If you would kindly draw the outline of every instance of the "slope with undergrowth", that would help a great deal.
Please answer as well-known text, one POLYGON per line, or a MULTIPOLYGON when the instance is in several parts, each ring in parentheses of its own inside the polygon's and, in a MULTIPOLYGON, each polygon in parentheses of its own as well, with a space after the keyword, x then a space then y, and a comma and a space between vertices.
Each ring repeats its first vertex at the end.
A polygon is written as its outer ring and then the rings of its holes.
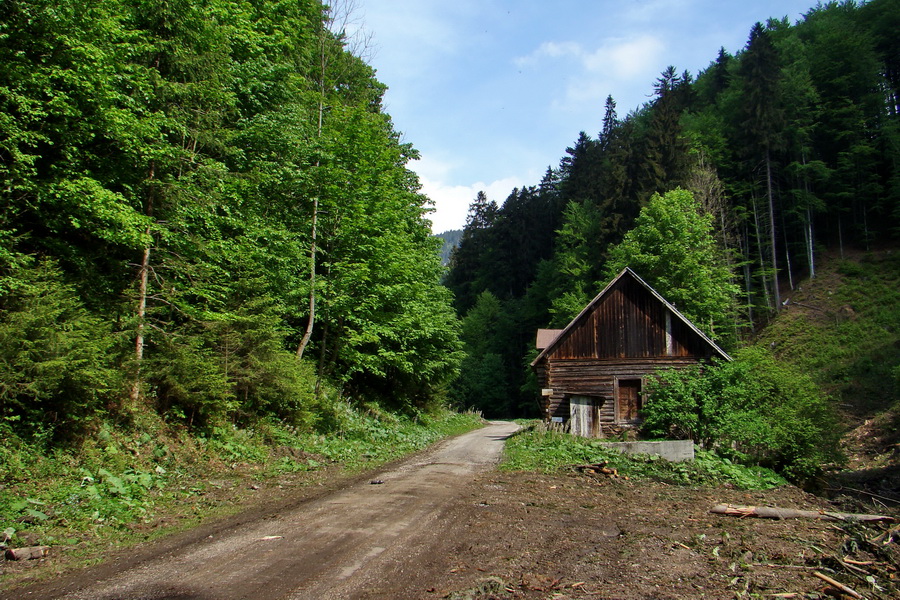
POLYGON ((761 331, 755 343, 772 349, 776 356, 808 373, 836 402, 846 429, 842 444, 848 457, 847 470, 857 473, 855 480, 879 478, 878 491, 900 500, 898 481, 892 470, 900 467, 896 450, 900 441, 900 290, 900 252, 893 246, 865 252, 830 253, 821 263, 814 279, 806 278, 787 294, 786 303, 779 315, 761 331))

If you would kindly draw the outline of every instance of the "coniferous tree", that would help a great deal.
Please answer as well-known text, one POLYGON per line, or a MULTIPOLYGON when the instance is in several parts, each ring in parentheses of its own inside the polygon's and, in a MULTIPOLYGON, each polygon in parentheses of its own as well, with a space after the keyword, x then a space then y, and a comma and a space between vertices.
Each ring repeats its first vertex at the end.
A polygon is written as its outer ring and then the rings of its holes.
POLYGON ((644 141, 645 154, 643 172, 643 193, 657 193, 675 187, 683 181, 686 169, 686 147, 681 136, 682 132, 680 122, 685 100, 683 91, 685 83, 684 77, 677 74, 674 66, 669 66, 657 80, 654 87, 656 98, 650 109, 649 124, 646 137, 644 141))
POLYGON ((469 208, 466 223, 460 243, 451 256, 450 267, 444 282, 454 294, 457 311, 464 313, 473 305, 478 294, 486 289, 482 276, 481 265, 485 258, 489 249, 490 229, 497 217, 499 209, 495 201, 489 200, 483 191, 479 191, 469 208))
MULTIPOLYGON (((749 154, 747 158, 748 170, 752 173, 760 172, 756 165, 761 165, 761 174, 768 211, 765 226, 768 241, 767 254, 763 253, 771 268, 771 291, 773 300, 769 308, 777 311, 781 305, 778 277, 778 267, 776 233, 776 174, 774 170, 774 153, 780 148, 782 141, 780 135, 783 125, 783 113, 780 100, 780 74, 777 52, 769 33, 759 21, 752 27, 745 53, 741 56, 740 73, 743 83, 743 126, 747 136, 749 154)), ((755 207, 754 195, 754 211, 759 220, 760 213, 755 207)))

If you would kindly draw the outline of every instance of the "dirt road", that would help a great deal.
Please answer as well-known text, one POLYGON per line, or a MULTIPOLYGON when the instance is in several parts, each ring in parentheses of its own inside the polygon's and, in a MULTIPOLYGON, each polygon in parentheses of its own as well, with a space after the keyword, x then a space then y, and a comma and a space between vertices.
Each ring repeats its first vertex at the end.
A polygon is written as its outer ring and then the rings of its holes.
POLYGON ((499 459, 504 440, 518 428, 514 423, 497 422, 477 431, 443 442, 433 449, 378 475, 376 480, 362 482, 280 514, 270 514, 263 520, 212 536, 195 545, 143 563, 84 586, 85 576, 51 590, 26 593, 23 597, 63 598, 67 600, 145 600, 315 599, 373 597, 391 597, 390 589, 399 569, 417 559, 419 545, 413 541, 441 525, 441 515, 448 503, 470 482, 475 474, 489 470, 499 459))
MULTIPOLYGON (((768 597, 780 593, 818 599, 827 591, 813 571, 823 571, 874 600, 897 598, 900 548, 866 543, 888 530, 890 524, 867 527, 804 519, 737 519, 709 513, 713 504, 728 503, 814 510, 847 510, 791 486, 762 491, 743 491, 727 486, 703 488, 585 474, 574 469, 551 475, 529 472, 501 472, 491 469, 514 425, 499 423, 443 443, 425 453, 353 483, 336 479, 330 492, 297 489, 229 519, 129 551, 99 567, 16 590, 0 590, 0 598, 87 600, 301 600, 305 599, 426 600, 664 600, 768 597)), ((860 506, 854 512, 882 512, 884 507, 860 506)))

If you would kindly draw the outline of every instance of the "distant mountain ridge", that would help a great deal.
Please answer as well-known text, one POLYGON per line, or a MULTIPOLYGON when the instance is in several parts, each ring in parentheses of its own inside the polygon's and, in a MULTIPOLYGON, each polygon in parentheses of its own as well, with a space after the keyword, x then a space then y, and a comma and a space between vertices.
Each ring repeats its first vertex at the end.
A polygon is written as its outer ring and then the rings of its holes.
POLYGON ((450 257, 453 249, 458 246, 463 232, 461 229, 455 229, 436 234, 433 236, 443 239, 443 245, 441 249, 441 263, 445 266, 449 264, 450 257))

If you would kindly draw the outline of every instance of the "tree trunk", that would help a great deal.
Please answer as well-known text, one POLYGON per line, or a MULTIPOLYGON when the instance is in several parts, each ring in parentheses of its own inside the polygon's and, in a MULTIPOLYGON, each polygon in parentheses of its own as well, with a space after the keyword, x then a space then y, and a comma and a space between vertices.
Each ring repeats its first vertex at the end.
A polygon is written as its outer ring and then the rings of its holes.
POLYGON ((325 375, 325 369, 327 348, 329 329, 327 315, 322 330, 322 337, 317 372, 315 388, 315 396, 317 399, 321 397, 321 390, 325 375))
MULTIPOLYGON (((146 313, 148 285, 149 279, 149 269, 150 247, 144 248, 139 274, 139 295, 137 311, 137 315, 138 321, 135 342, 135 352, 134 356, 136 365, 135 376, 130 394, 130 398, 132 403, 132 407, 136 406, 139 400, 141 392, 141 366, 144 354, 145 339, 144 336, 144 322, 146 313)), ((149 235, 149 229, 145 232, 149 235)))
POLYGON ((309 263, 310 269, 310 275, 309 282, 310 288, 308 301, 309 317, 306 329, 297 349, 296 355, 298 359, 302 358, 304 351, 310 340, 313 331, 315 314, 315 295, 316 273, 316 246, 317 224, 319 197, 315 197, 313 203, 312 226, 309 263))
POLYGON ((763 289, 766 305, 770 312, 773 310, 771 296, 769 290, 769 283, 766 274, 766 263, 763 250, 763 243, 761 237, 758 206, 755 195, 753 198, 753 205, 754 221, 758 252, 759 254, 760 266, 763 271, 762 279, 763 283, 763 289))
POLYGON ((763 507, 725 504, 721 504, 713 507, 709 512, 713 513, 739 517, 743 518, 748 516, 777 519, 781 520, 791 518, 808 518, 838 521, 859 522, 896 522, 893 517, 881 515, 799 510, 774 507, 763 507))
MULTIPOLYGON (((301 359, 313 333, 315 314, 316 253, 318 209, 319 205, 319 195, 318 190, 313 200, 313 208, 311 222, 311 235, 309 264, 310 270, 308 307, 309 317, 306 329, 298 346, 296 354, 297 358, 301 359)), ((326 35, 324 26, 319 35, 319 91, 316 140, 322 139, 325 96, 325 82, 328 63, 326 51, 326 35)), ((314 168, 318 171, 321 162, 317 158, 314 168)))
POLYGON ((839 212, 838 215, 838 224, 839 244, 840 256, 843 261, 845 257, 844 254, 844 248, 842 232, 842 219, 839 212))
MULTIPOLYGON (((135 374, 130 393, 131 407, 136 407, 141 395, 141 370, 144 353, 145 341, 145 320, 147 305, 151 249, 149 243, 143 252, 138 274, 139 284, 137 314, 137 324, 135 340, 135 374)), ((149 185, 146 212, 147 217, 152 217, 154 209, 154 195, 155 161, 151 161, 148 176, 149 185)), ((152 233, 149 225, 145 232, 148 237, 152 233)))
MULTIPOLYGON (((803 172, 803 185, 805 194, 806 208, 806 227, 804 228, 810 280, 815 278, 814 249, 814 243, 812 217, 812 213, 809 204, 810 191, 809 186, 809 181, 805 168, 803 172)), ((805 151, 802 156, 802 163, 804 167, 807 166, 805 151)))
POLYGON ((774 208, 774 197, 770 153, 768 147, 766 150, 766 164, 767 186, 768 205, 770 225, 770 239, 772 259, 772 277, 774 302, 774 306, 776 313, 781 307, 781 302, 778 281, 778 270, 777 263, 776 242, 774 208))
POLYGON ((795 289, 793 278, 792 269, 787 233, 787 229, 784 222, 783 212, 782 215, 782 231, 784 243, 785 257, 785 267, 788 275, 790 291, 795 289))
POLYGON ((51 548, 47 546, 34 546, 30 547, 18 548, 13 549, 11 548, 6 550, 5 555, 6 559, 14 561, 40 559, 50 555, 51 548))
POLYGON ((815 274, 814 247, 813 227, 811 211, 807 207, 807 223, 806 230, 808 262, 810 273, 810 279, 814 279, 816 275, 815 274))

